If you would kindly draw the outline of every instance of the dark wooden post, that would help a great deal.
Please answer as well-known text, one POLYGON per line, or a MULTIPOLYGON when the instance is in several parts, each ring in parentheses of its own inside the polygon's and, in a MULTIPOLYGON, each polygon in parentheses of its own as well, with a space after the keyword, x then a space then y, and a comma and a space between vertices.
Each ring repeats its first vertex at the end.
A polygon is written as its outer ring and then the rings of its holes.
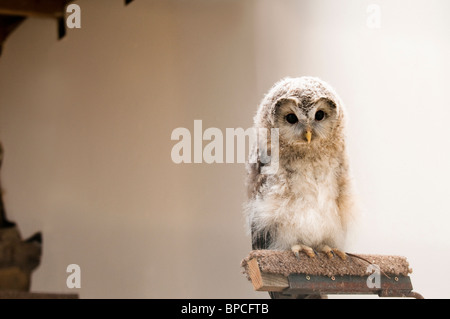
MULTIPOLYGON (((3 200, 1 191, 0 192, 0 291, 29 291, 31 282, 31 273, 40 263, 42 247, 42 235, 38 232, 26 240, 22 240, 20 233, 15 223, 11 222, 7 219, 5 206, 3 200)), ((4 154, 2 147, 0 143, 0 170, 2 165, 4 154)))

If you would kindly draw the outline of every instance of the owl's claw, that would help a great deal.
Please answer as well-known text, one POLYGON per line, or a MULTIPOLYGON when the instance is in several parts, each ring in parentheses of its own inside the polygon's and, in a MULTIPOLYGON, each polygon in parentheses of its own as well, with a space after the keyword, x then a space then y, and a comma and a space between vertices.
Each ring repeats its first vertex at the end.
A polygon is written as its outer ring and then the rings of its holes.
POLYGON ((330 259, 334 258, 335 254, 331 248, 327 245, 324 245, 321 249, 322 252, 326 254, 329 259, 330 259))
POLYGON ((326 254, 329 259, 331 259, 335 257, 336 255, 343 260, 346 260, 347 256, 346 253, 339 250, 335 248, 333 249, 326 245, 324 245, 321 250, 322 252, 326 254))
POLYGON ((300 252, 304 252, 307 256, 311 258, 315 258, 316 255, 318 255, 316 251, 312 248, 308 246, 300 244, 290 247, 296 257, 298 258, 296 259, 300 259, 299 251, 300 252))
POLYGON ((346 260, 347 258, 347 254, 344 252, 337 249, 333 249, 333 251, 336 255, 343 260, 346 260))
POLYGON ((294 254, 298 260, 300 260, 300 256, 299 253, 301 250, 301 246, 299 245, 295 245, 291 247, 291 250, 294 254))

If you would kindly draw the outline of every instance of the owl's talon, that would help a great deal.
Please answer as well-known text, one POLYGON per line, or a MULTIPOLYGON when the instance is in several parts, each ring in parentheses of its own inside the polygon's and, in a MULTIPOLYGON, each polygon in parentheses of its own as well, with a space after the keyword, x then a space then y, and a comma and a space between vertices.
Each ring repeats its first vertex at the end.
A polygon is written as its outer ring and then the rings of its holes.
POLYGON ((305 245, 301 245, 302 249, 302 250, 307 256, 311 258, 315 258, 316 256, 316 254, 314 250, 310 247, 305 245))
POLYGON ((291 247, 291 249, 297 259, 300 260, 300 257, 299 252, 302 250, 300 245, 295 245, 291 247))
POLYGON ((313 258, 315 258, 317 254, 318 255, 316 251, 310 247, 305 245, 299 244, 291 247, 291 249, 294 253, 297 258, 300 259, 299 252, 301 251, 305 253, 308 257, 313 258))
POLYGON ((300 245, 295 245, 291 247, 291 250, 294 254, 299 261, 300 259, 299 252, 302 250, 300 245))
POLYGON ((326 254, 329 259, 331 259, 335 257, 336 255, 335 253, 328 245, 324 245, 321 249, 322 252, 326 254))
POLYGON ((335 255, 336 255, 343 260, 346 260, 347 258, 347 257, 346 253, 335 248, 335 249, 332 250, 335 255))

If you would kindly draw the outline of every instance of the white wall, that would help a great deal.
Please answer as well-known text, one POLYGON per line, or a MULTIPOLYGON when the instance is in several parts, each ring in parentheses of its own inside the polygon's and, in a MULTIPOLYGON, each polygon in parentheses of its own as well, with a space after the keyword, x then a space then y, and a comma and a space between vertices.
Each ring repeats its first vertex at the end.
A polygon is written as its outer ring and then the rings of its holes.
POLYGON ((69 31, 65 40, 56 41, 56 27, 53 21, 29 19, 9 38, 0 61, 0 136, 6 151, 2 180, 9 218, 18 223, 25 237, 38 230, 44 233, 44 252, 41 266, 33 275, 33 291, 67 292, 65 267, 71 263, 80 264, 82 271, 82 287, 79 293, 84 298, 222 297, 227 298, 268 297, 252 291, 251 286, 240 273, 239 262, 250 250, 250 241, 244 231, 241 205, 245 198, 243 164, 205 164, 175 165, 170 158, 172 130, 177 127, 192 128, 194 119, 202 119, 204 127, 249 127, 258 102, 273 83, 283 76, 316 75, 332 84, 345 102, 350 116, 348 135, 351 161, 364 213, 357 233, 348 250, 364 253, 400 254, 407 256, 414 270, 412 278, 415 289, 428 297, 450 297, 445 285, 446 270, 450 265, 449 203, 449 126, 444 122, 450 114, 444 95, 449 82, 449 23, 444 15, 450 6, 446 1, 325 1, 264 0, 244 1, 136 1, 124 8, 123 1, 79 0, 82 11, 82 29, 69 31), (377 3, 382 9, 381 29, 367 28, 367 5, 377 3), (430 272, 440 279, 431 281, 430 272))
POLYGON ((450 8, 450 3, 443 1, 326 1, 275 1, 265 0, 260 2, 257 13, 258 39, 256 46, 258 54, 258 91, 262 92, 281 76, 313 75, 320 77, 334 86, 346 105, 350 119, 348 130, 349 152, 362 212, 357 231, 349 245, 349 250, 364 253, 397 254, 407 256, 413 270, 412 281, 415 289, 430 298, 450 297, 446 286, 449 282, 447 272, 450 267, 450 205, 447 200, 450 196, 450 146, 449 103, 446 98, 450 80, 450 23, 446 14, 450 8), (367 28, 367 6, 377 3, 381 9, 381 29, 367 28))

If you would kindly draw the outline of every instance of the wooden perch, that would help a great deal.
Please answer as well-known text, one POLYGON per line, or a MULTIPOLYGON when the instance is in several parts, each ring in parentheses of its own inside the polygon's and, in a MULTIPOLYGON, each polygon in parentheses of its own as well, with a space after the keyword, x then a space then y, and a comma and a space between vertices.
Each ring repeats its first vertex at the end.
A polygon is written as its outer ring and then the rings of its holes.
POLYGON ((424 298, 419 294, 414 292, 409 275, 412 272, 405 257, 378 255, 357 255, 365 260, 349 255, 345 261, 337 257, 330 259, 324 253, 320 253, 314 259, 302 254, 299 261, 291 251, 253 250, 242 262, 243 272, 252 283, 255 290, 271 292, 273 298, 295 298, 300 295, 355 294, 376 294, 382 297, 403 297, 424 298), (379 269, 379 285, 369 285, 368 280, 372 283, 372 277, 375 269, 379 269), (368 267, 370 265, 376 265, 380 268, 368 267))
POLYGON ((289 287, 289 282, 287 277, 281 274, 265 272, 261 271, 258 262, 257 258, 251 258, 247 263, 247 268, 246 266, 247 273, 252 282, 253 286, 256 291, 269 291, 280 292, 284 290, 289 287))

